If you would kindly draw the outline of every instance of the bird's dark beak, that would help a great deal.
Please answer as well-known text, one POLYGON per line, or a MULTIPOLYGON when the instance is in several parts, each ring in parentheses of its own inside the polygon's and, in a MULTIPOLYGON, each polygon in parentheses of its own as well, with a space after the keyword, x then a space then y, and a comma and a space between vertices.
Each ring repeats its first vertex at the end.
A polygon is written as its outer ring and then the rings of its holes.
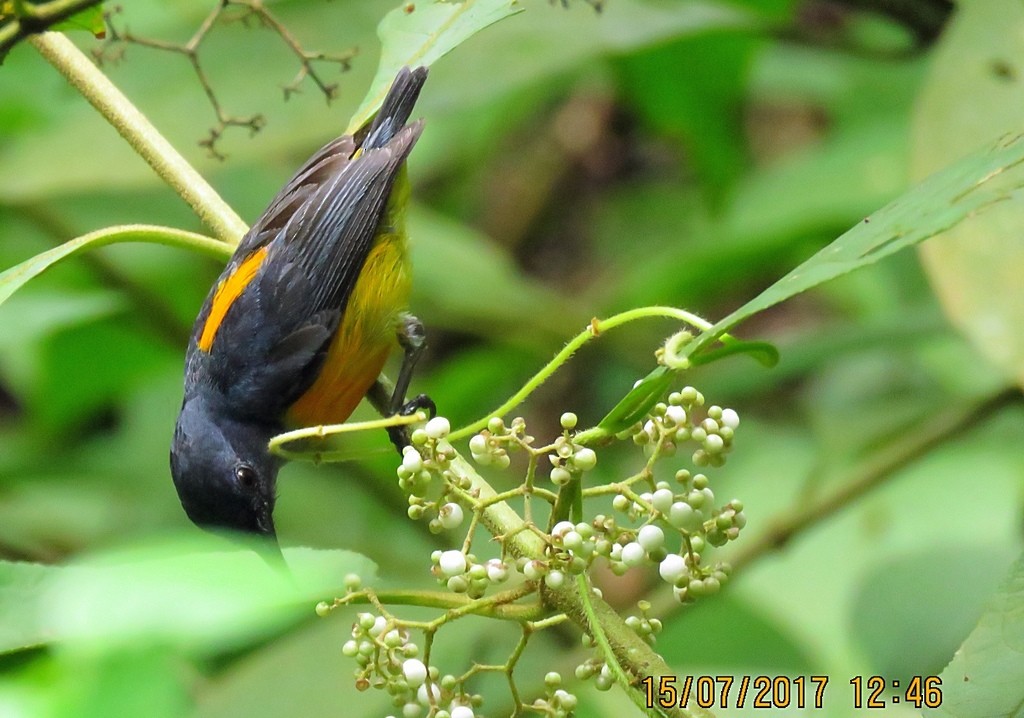
POLYGON ((272 515, 272 510, 269 505, 264 505, 257 514, 257 532, 259 539, 254 547, 257 553, 272 567, 278 570, 287 570, 287 566, 276 536, 276 532, 272 515))
POLYGON ((274 524, 272 513, 272 509, 269 503, 263 503, 259 508, 257 512, 256 523, 257 532, 264 537, 273 540, 276 544, 276 530, 274 524))

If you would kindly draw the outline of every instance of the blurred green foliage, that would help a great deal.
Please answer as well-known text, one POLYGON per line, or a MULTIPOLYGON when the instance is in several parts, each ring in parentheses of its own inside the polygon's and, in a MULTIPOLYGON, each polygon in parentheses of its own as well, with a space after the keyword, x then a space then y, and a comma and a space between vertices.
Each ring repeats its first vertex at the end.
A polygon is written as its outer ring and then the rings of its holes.
MULTIPOLYGON (((711 319, 724 316, 910 186, 910 181, 992 141, 1008 127, 935 125, 943 113, 995 113, 1007 96, 940 91, 947 79, 931 66, 953 41, 961 67, 994 73, 1019 94, 1024 75, 1019 17, 996 14, 972 33, 956 33, 958 17, 936 45, 916 43, 916 29, 859 8, 871 3, 608 0, 604 12, 537 2, 464 43, 434 67, 417 111, 428 123, 410 165, 417 205, 410 218, 417 284, 413 307, 430 328, 430 351, 413 389, 430 393, 455 426, 480 417, 513 391, 591 318, 643 304, 681 305, 711 319), (919 137, 956 139, 963 151, 925 163, 919 137), (988 39, 998 28, 1017 53, 993 58, 988 39)), ((319 469, 291 464, 282 473, 276 525, 284 545, 348 549, 361 556, 329 553, 338 569, 294 591, 225 571, 217 544, 207 561, 179 569, 183 581, 224 580, 229 611, 201 624, 205 601, 176 625, 173 608, 189 602, 131 572, 132 559, 195 539, 170 482, 166 452, 181 392, 181 364, 190 323, 219 269, 215 260, 177 250, 139 245, 111 247, 58 266, 0 307, 0 558, 0 716, 171 716, 386 715, 387 699, 355 690, 340 647, 349 627, 345 615, 314 619, 314 600, 329 597, 345 572, 377 564, 380 585, 432 587, 428 553, 446 542, 407 520, 383 434, 366 460, 319 469), (133 589, 74 581, 82 561, 121 564, 133 589), (130 640, 117 639, 115 617, 134 622, 130 640), (105 590, 129 603, 103 608, 105 590), (264 607, 267 621, 242 620, 264 607)), ((678 670, 699 674, 829 675, 824 715, 849 715, 849 678, 877 674, 896 679, 939 672, 963 640, 1021 544, 1022 410, 1017 405, 903 468, 882 487, 744 569, 721 598, 667 616, 658 648, 678 670)), ((949 326, 917 257, 905 252, 754 316, 738 333, 777 343, 783 360, 772 372, 736 357, 688 376, 712 401, 738 409, 744 421, 722 488, 745 501, 752 536, 779 514, 824 493, 893 438, 916 429, 945 407, 966 405, 1020 377, 1021 357, 989 365, 984 334, 970 343, 949 326)), ((264 112, 269 124, 257 137, 228 131, 219 163, 196 145, 216 121, 185 59, 133 46, 108 74, 249 222, 309 153, 343 129, 376 72, 377 26, 394 0, 295 1, 274 3, 273 10, 308 48, 361 49, 330 107, 312 86, 283 105, 279 88, 295 73, 294 59, 270 33, 236 23, 217 27, 203 56, 219 99, 234 114, 264 112)), ((133 221, 203 231, 195 216, 25 43, 0 68, 0 269, 90 230, 133 221)), ((594 424, 652 364, 652 352, 674 327, 658 323, 625 328, 589 345, 523 408, 534 435, 554 434, 562 410, 594 424)), ((183 42, 211 9, 209 2, 133 3, 119 19, 139 34, 183 42)), ((508 655, 500 630, 479 619, 436 647, 451 669, 508 655)), ((548 668, 569 673, 579 658, 569 633, 538 636, 517 672, 525 687, 539 687, 548 668)), ((606 599, 625 609, 643 593, 651 578, 636 571, 605 589, 606 599)), ((632 707, 585 689, 580 716, 627 716, 632 707)), ((1014 295, 974 268, 974 289, 991 304, 1014 295)), ((501 715, 502 681, 486 678, 480 687, 495 696, 489 715, 501 715)), ((1020 190, 1007 190, 1007 211, 1022 215, 1020 190)), ((614 477, 616 460, 601 461, 602 481, 614 477)))

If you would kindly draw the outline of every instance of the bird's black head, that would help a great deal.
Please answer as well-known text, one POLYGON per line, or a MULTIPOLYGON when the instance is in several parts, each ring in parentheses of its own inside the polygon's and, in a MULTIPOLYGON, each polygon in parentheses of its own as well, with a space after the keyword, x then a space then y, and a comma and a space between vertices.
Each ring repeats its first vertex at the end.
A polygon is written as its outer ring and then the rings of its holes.
POLYGON ((199 396, 185 399, 176 425, 170 456, 173 479, 184 510, 194 523, 205 529, 228 529, 275 538, 273 515, 276 481, 280 461, 269 453, 266 442, 280 430, 276 426, 250 422, 241 422, 218 413, 210 402, 199 396))

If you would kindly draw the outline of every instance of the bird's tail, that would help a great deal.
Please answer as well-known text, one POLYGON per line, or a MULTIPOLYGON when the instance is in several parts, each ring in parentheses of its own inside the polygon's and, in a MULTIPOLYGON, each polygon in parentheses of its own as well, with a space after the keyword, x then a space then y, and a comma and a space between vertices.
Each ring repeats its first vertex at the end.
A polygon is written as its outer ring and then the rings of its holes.
POLYGON ((418 67, 411 70, 404 66, 397 75, 380 109, 366 131, 365 137, 360 145, 363 150, 383 147, 404 127, 411 114, 427 76, 427 67, 418 67))

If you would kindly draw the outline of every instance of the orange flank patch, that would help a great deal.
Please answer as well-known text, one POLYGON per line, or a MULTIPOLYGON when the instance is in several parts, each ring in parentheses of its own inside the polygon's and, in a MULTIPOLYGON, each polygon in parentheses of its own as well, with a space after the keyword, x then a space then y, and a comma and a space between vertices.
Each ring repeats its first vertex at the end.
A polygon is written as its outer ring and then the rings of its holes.
POLYGON ((267 253, 267 247, 261 247, 244 260, 231 275, 221 281, 216 290, 212 302, 211 307, 198 342, 199 348, 206 352, 210 351, 217 332, 230 308, 254 277, 262 263, 267 253))
POLYGON ((291 407, 287 416, 287 423, 298 426, 311 426, 343 422, 348 418, 376 380, 390 352, 396 346, 396 332, 399 314, 405 309, 409 290, 409 275, 406 271, 404 249, 394 235, 383 235, 370 252, 351 295, 339 327, 331 343, 321 371, 312 385, 291 407))

